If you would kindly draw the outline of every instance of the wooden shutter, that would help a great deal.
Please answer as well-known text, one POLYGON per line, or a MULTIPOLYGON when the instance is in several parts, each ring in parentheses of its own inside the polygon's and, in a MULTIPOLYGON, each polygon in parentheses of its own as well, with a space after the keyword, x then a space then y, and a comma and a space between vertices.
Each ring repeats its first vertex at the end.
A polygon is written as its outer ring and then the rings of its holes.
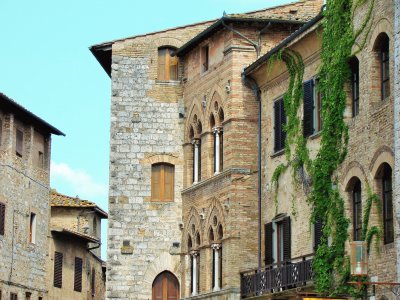
POLYGON ((265 224, 265 265, 269 265, 273 263, 273 229, 272 222, 265 224))
POLYGON ((5 204, 1 203, 0 204, 0 235, 4 235, 5 231, 5 204))
POLYGON ((317 217, 314 224, 314 243, 313 248, 315 253, 316 252, 319 245, 320 245, 322 236, 323 234, 323 226, 321 218, 319 218, 317 217))
POLYGON ((161 171, 162 165, 160 164, 154 164, 156 165, 152 165, 151 185, 151 196, 152 200, 156 201, 160 201, 160 195, 161 187, 160 189, 161 179, 161 171))
POLYGON ((16 154, 21 157, 22 157, 23 153, 23 133, 22 131, 17 129, 16 134, 16 154))
POLYGON ((63 254, 59 252, 55 252, 54 259, 54 278, 53 283, 54 287, 62 288, 62 277, 63 259, 63 254))
POLYGON ((314 84, 313 80, 309 80, 303 84, 304 92, 304 100, 303 121, 303 133, 304 137, 308 137, 314 133, 314 84))
POLYGON ((282 220, 283 230, 283 260, 286 261, 291 259, 291 227, 290 216, 286 217, 282 220))
POLYGON ((178 80, 178 57, 176 56, 171 56, 173 51, 173 49, 168 49, 169 65, 169 80, 178 80))
POLYGON ((165 164, 163 165, 164 181, 164 191, 163 200, 168 201, 173 201, 174 197, 174 165, 165 164))
POLYGON ((160 80, 166 80, 166 74, 165 70, 166 66, 166 61, 167 49, 163 48, 165 49, 158 49, 158 75, 157 79, 160 80))
POLYGON ((74 291, 81 292, 82 290, 82 267, 83 263, 82 258, 76 257, 75 258, 75 264, 74 269, 75 267, 74 274, 74 291))
POLYGON ((284 130, 284 124, 286 124, 286 115, 284 110, 284 106, 283 99, 282 99, 275 101, 274 106, 274 151, 276 152, 283 149, 285 144, 286 134, 284 130))

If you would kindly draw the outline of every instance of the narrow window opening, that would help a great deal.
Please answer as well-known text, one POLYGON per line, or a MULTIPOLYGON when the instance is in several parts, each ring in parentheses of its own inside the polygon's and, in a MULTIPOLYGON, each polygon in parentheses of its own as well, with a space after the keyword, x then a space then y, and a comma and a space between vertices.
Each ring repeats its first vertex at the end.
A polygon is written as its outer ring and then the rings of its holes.
POLYGON ((0 202, 0 235, 3 235, 4 237, 5 231, 5 204, 0 202))
POLYGON ((74 276, 74 291, 81 292, 82 290, 82 274, 83 262, 82 258, 76 257, 75 257, 74 276))
POLYGON ((16 154, 18 157, 22 157, 23 155, 23 141, 24 137, 23 136, 23 132, 21 130, 17 129, 16 132, 16 154))
POLYGON ((55 252, 54 259, 54 274, 53 283, 54 287, 61 288, 62 288, 62 278, 63 260, 63 253, 57 252, 55 252))
POLYGON ((209 47, 208 45, 201 47, 201 56, 202 72, 204 72, 208 71, 209 67, 209 47))
POLYGON ((35 244, 36 242, 36 215, 35 213, 31 213, 30 216, 30 243, 35 244))
POLYGON ((351 83, 352 103, 352 117, 358 116, 359 112, 359 60, 355 57, 354 57, 350 60, 351 78, 351 83))
POLYGON ((355 241, 360 241, 362 237, 362 210, 361 189, 361 184, 360 180, 357 179, 354 185, 352 193, 353 203, 353 239, 355 241))

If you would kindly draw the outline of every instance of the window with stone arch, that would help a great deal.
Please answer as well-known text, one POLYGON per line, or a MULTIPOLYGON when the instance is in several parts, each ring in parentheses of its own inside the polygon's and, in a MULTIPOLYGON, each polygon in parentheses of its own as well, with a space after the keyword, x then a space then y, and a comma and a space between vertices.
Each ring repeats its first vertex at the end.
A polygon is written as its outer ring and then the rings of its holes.
POLYGON ((179 61, 178 57, 174 56, 174 52, 177 51, 175 47, 168 46, 158 47, 158 73, 157 80, 162 81, 174 81, 178 80, 179 66, 179 61))
POLYGON ((198 118, 196 114, 195 114, 191 123, 189 131, 189 139, 192 145, 192 155, 193 159, 192 176, 192 183, 194 184, 198 183, 201 179, 201 167, 202 169, 201 162, 201 147, 202 143, 201 140, 201 136, 203 129, 201 121, 198 118))
POLYGON ((349 60, 349 64, 351 73, 350 81, 351 89, 351 96, 352 106, 351 104, 352 112, 352 117, 356 117, 359 113, 359 87, 360 83, 359 76, 359 62, 358 57, 354 56, 349 60))
POLYGON ((151 170, 151 200, 158 202, 174 202, 174 172, 175 170, 174 165, 167 163, 157 163, 152 165, 151 170))
POLYGON ((209 120, 210 128, 213 134, 213 165, 214 175, 218 174, 223 171, 224 151, 224 132, 223 123, 225 119, 224 109, 219 105, 218 101, 214 101, 213 106, 213 110, 210 115, 209 120))
POLYGON ((375 54, 375 67, 379 73, 379 77, 377 76, 374 81, 378 79, 380 86, 380 92, 381 100, 385 100, 386 98, 390 96, 390 56, 389 52, 390 48, 390 40, 388 36, 385 32, 381 32, 377 37, 375 41, 373 49, 375 54))
POLYGON ((353 236, 354 241, 362 241, 362 186, 361 182, 359 178, 354 176, 350 180, 348 186, 348 190, 350 197, 352 212, 353 236))
POLYGON ((394 242, 394 221, 393 204, 393 200, 392 193, 393 195, 392 184, 392 168, 388 163, 384 163, 379 167, 376 178, 380 192, 382 200, 382 208, 384 236, 384 244, 388 244, 394 242))
POLYGON ((191 295, 194 296, 198 294, 200 289, 200 252, 199 247, 200 249, 201 241, 200 234, 196 227, 195 223, 191 220, 189 227, 187 238, 187 243, 188 253, 190 256, 190 287, 191 295))
POLYGON ((154 280, 152 286, 152 300, 180 300, 180 289, 179 282, 175 275, 168 271, 164 271, 158 275, 154 280))
POLYGON ((211 219, 208 231, 209 244, 210 244, 212 251, 212 270, 211 268, 212 276, 212 291, 219 291, 222 287, 222 248, 223 230, 222 225, 219 220, 216 214, 214 214, 211 219))

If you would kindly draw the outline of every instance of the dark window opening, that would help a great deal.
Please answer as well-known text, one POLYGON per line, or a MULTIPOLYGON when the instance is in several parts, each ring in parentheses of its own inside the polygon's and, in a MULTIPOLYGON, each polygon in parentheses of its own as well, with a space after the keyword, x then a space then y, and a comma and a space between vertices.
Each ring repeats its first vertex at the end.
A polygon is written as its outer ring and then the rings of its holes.
POLYGON ((353 239, 354 241, 358 241, 362 240, 362 209, 361 188, 361 184, 360 180, 357 179, 354 185, 352 193, 353 207, 353 239))
POLYGON ((352 117, 358 116, 359 112, 359 60, 355 57, 353 57, 350 61, 351 79, 351 83, 352 103, 352 117))
POLYGON ((286 124, 286 115, 284 107, 284 99, 280 99, 274 102, 274 137, 275 135, 274 142, 274 152, 277 152, 283 149, 284 149, 285 145, 286 135, 285 128, 284 128, 286 124))
POLYGON ((392 243, 394 240, 394 235, 393 212, 392 189, 392 170, 390 166, 385 163, 382 170, 382 190, 383 210, 384 232, 384 244, 392 243))

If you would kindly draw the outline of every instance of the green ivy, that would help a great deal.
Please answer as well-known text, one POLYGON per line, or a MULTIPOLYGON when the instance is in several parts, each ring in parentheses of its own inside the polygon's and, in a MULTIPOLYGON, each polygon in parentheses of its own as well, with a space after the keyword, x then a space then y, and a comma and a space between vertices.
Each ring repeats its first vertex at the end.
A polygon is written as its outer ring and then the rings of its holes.
MULTIPOLYGON (((311 178, 302 185, 311 183, 311 192, 307 195, 307 199, 312 208, 311 223, 318 217, 324 225, 321 243, 316 253, 313 266, 316 291, 323 295, 349 294, 358 297, 365 287, 355 287, 346 283, 351 281, 349 260, 345 252, 345 244, 348 239, 348 229, 350 221, 346 216, 344 201, 337 188, 335 173, 346 157, 349 137, 348 128, 343 118, 346 106, 346 93, 343 87, 350 77, 349 60, 354 54, 352 50, 356 39, 361 39, 357 53, 364 47, 372 26, 372 13, 375 0, 328 0, 324 12, 321 57, 322 62, 319 74, 319 90, 323 98, 321 111, 323 123, 323 128, 321 132, 320 147, 315 159, 310 159, 306 140, 303 136, 302 125, 299 115, 299 111, 303 98, 303 86, 304 64, 300 54, 290 49, 284 49, 270 59, 271 65, 277 60, 283 61, 286 65, 290 78, 288 89, 284 96, 284 105, 287 118, 287 123, 284 129, 286 133, 285 154, 288 163, 279 165, 274 172, 272 178, 272 185, 275 189, 275 201, 277 205, 277 192, 280 175, 290 166, 293 171, 293 178, 295 182, 302 182, 296 174, 301 171, 311 178), (355 9, 369 1, 369 6, 365 18, 357 30, 353 29, 355 9)), ((367 241, 369 254, 373 237, 378 245, 381 237, 381 231, 378 226, 369 227, 369 220, 372 204, 376 204, 379 212, 381 210, 379 198, 368 186, 367 190, 368 196, 366 207, 363 217, 362 234, 362 239, 367 241)))

